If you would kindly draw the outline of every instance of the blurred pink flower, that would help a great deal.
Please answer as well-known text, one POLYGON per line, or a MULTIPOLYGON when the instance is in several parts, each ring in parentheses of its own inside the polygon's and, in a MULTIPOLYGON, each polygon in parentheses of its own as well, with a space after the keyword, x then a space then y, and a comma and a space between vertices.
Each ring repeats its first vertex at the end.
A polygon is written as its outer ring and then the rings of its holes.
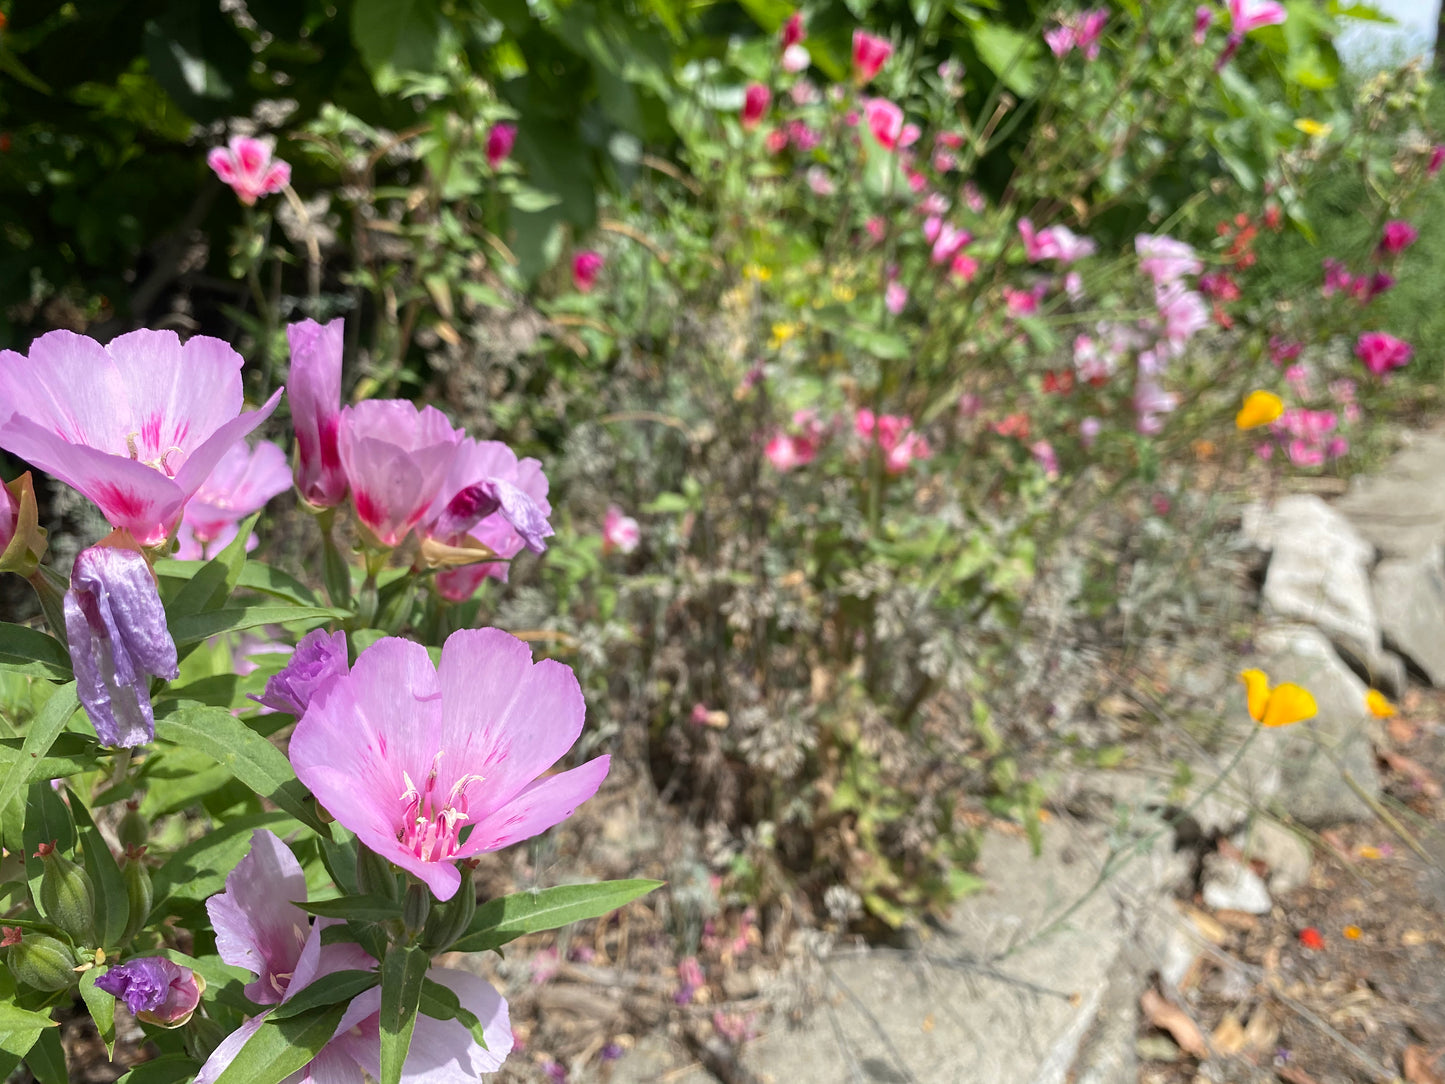
POLYGON ((1097 418, 1090 416, 1080 420, 1080 439, 1085 449, 1091 448, 1096 441, 1103 425, 1097 418))
POLYGON ((891 42, 855 28, 852 41, 852 51, 855 79, 861 84, 866 84, 874 78, 894 52, 891 42))
POLYGON ((499 122, 494 124, 488 133, 485 149, 486 158, 490 168, 494 170, 509 157, 513 149, 517 133, 517 126, 509 122, 499 122))
POLYGON ((966 285, 977 275, 980 266, 977 260, 965 253, 955 256, 950 266, 951 275, 966 285))
POLYGON ((605 262, 604 256, 594 250, 584 250, 574 255, 572 267, 574 287, 581 293, 590 293, 594 287, 598 276, 605 262))
POLYGON ((1286 21, 1287 13, 1284 5, 1273 0, 1228 0, 1228 7, 1231 23, 1231 29, 1234 34, 1243 35, 1265 26, 1281 24, 1286 21))
POLYGON ((1167 236, 1140 234, 1135 237, 1135 245, 1140 271, 1152 278, 1157 286, 1166 286, 1185 275, 1196 274, 1203 268, 1192 246, 1167 236))
POLYGON ((868 218, 865 222, 865 230, 874 242, 878 243, 882 241, 886 235, 886 224, 883 218, 875 215, 868 218))
POLYGON ((1033 262, 1052 259, 1068 264, 1093 254, 1098 246, 1092 240, 1076 235, 1065 226, 1057 225, 1036 231, 1030 219, 1022 217, 1017 225, 1025 246, 1027 258, 1033 262))
POLYGON ((759 83, 753 83, 746 88, 741 113, 741 121, 744 129, 753 129, 759 124, 766 113, 771 100, 771 91, 767 86, 759 83))
POLYGON ((1077 19, 1075 33, 1077 46, 1084 51, 1087 60, 1095 60, 1099 56, 1101 36, 1108 23, 1109 15, 1108 10, 1100 8, 1090 10, 1077 19))
POLYGON ((291 470, 285 451, 270 441, 259 441, 253 451, 242 441, 231 446, 185 507, 182 523, 203 550, 228 531, 233 538, 239 522, 261 508, 273 497, 291 488, 291 470))
POLYGON ((285 161, 273 157, 273 145, 270 141, 243 136, 232 136, 225 148, 214 148, 207 154, 207 164, 225 184, 231 187, 243 204, 251 207, 259 197, 282 191, 290 181, 291 167, 285 161))
POLYGON ((971 232, 948 223, 940 223, 937 233, 932 239, 931 260, 936 266, 950 262, 960 251, 972 241, 971 232))
POLYGON ((1156 304, 1164 325, 1164 339, 1172 355, 1177 356, 1181 354, 1190 339, 1199 331, 1208 326, 1209 318, 1208 306, 1200 294, 1187 288, 1183 282, 1176 280, 1165 286, 1156 287, 1156 304))
POLYGON ((797 74, 807 69, 811 64, 811 57, 807 47, 800 44, 792 44, 785 48, 781 57, 781 65, 783 70, 791 74, 797 74))
POLYGON ((1208 28, 1212 25, 1214 18, 1214 11, 1209 7, 1202 4, 1196 7, 1193 34, 1193 43, 1197 46, 1202 46, 1206 39, 1208 28))
POLYGON ((1272 335, 1268 344, 1271 362, 1277 366, 1298 358, 1303 348, 1303 344, 1297 341, 1287 340, 1278 335, 1272 335))
POLYGON ((880 145, 889 150, 909 146, 918 139, 920 132, 916 125, 905 125, 903 110, 893 102, 883 98, 869 98, 864 103, 864 115, 870 130, 880 145))
POLYGON ((1048 441, 1040 440, 1031 445, 1030 450, 1031 455, 1043 470, 1046 477, 1051 480, 1057 479, 1060 472, 1058 457, 1052 446, 1048 441))
POLYGON ((1413 346, 1385 332, 1366 332, 1359 336, 1355 350, 1356 357, 1360 359, 1371 373, 1381 376, 1408 363, 1413 355, 1413 346))
POLYGON ((799 44, 806 39, 806 29, 803 15, 801 11, 794 11, 785 22, 780 31, 780 46, 785 50, 790 47, 799 44))
POLYGON ((805 178, 810 189, 817 195, 826 197, 834 194, 836 188, 826 169, 820 165, 813 165, 806 171, 805 178))
POLYGON ((1178 405, 1178 397, 1173 393, 1164 391, 1148 368, 1142 364, 1136 382, 1133 404, 1136 415, 1136 428, 1143 435, 1157 435, 1163 427, 1162 415, 1172 412, 1178 405))
POLYGON ((1394 256, 1400 254, 1416 242, 1419 235, 1417 230, 1408 222, 1401 220, 1390 220, 1384 226, 1381 239, 1377 248, 1377 254, 1384 256, 1394 256))
POLYGON ((1436 176, 1445 164, 1445 144, 1437 144, 1432 149, 1426 170, 1427 176, 1432 178, 1436 176))
POLYGON ((617 505, 610 505, 606 512, 602 532, 603 550, 604 556, 614 548, 625 555, 634 552, 639 546, 641 537, 640 526, 635 518, 625 515, 617 505))
POLYGON ((297 448, 294 484, 304 501, 316 508, 333 508, 345 498, 348 485, 339 454, 340 401, 344 328, 342 319, 337 318, 324 325, 306 319, 287 326, 287 334, 291 358, 288 382, 290 407, 297 448))
POLYGON ((902 313, 907 304, 908 298, 908 289, 895 280, 888 283, 885 289, 885 307, 889 313, 896 316, 902 313))
POLYGON ((1050 49, 1056 57, 1061 58, 1070 53, 1077 43, 1075 32, 1071 27, 1062 25, 1049 28, 1043 32, 1043 36, 1050 49))

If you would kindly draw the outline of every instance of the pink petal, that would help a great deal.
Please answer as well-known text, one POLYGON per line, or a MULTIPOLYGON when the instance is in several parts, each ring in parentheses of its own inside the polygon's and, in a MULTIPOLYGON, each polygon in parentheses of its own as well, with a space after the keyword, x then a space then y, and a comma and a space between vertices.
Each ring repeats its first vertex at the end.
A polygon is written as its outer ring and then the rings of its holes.
POLYGON ((0 414, 17 413, 73 443, 81 443, 120 455, 128 455, 126 405, 130 390, 111 355, 95 340, 67 331, 53 331, 32 341, 28 357, 8 350, 0 354, 0 414))
POLYGON ((402 1074, 405 1084, 452 1084, 475 1081, 480 1074, 496 1072, 512 1049, 513 1041, 507 1003, 491 985, 478 976, 450 968, 432 967, 427 977, 456 993, 462 1005, 477 1016, 482 1024, 486 1049, 476 1042, 467 1028, 455 1020, 440 1020, 423 1015, 418 1015, 412 1044, 402 1074))
POLYGON ((231 139, 229 144, 242 173, 253 175, 260 173, 265 167, 271 156, 271 148, 265 143, 252 137, 236 136, 231 139))
POLYGON ((213 1084, 241 1051, 247 1041, 260 1029, 270 1011, 267 1010, 247 1020, 238 1028, 221 1041, 204 1064, 195 1079, 194 1084, 213 1084))
POLYGON ((340 455, 359 518, 386 545, 397 545, 422 518, 441 488, 461 435, 440 412, 428 406, 419 412, 413 404, 399 400, 368 400, 342 409, 339 445, 340 455))
POLYGON ((310 931, 310 917, 293 902, 307 899, 307 886, 302 868, 290 850, 273 832, 258 829, 253 835, 250 852, 226 878, 226 891, 207 900, 206 906, 215 930, 218 955, 228 964, 246 969, 259 977, 244 988, 247 996, 259 1004, 273 1004, 282 1000, 284 991, 271 981, 273 976, 294 974, 310 931))
MULTIPOLYGON (((136 432, 125 434, 135 441, 141 461, 154 461, 168 454, 172 474, 189 453, 225 422, 235 417, 242 409, 241 356, 225 342, 209 336, 194 336, 182 345, 174 332, 141 330, 116 337, 105 348, 126 391, 121 421, 136 432)), ((124 444, 106 449, 128 455, 128 446, 124 444)))
POLYGON ((260 182, 259 187, 263 193, 271 193, 280 192, 289 182, 291 174, 291 168, 288 162, 276 160, 265 173, 260 182))
POLYGON ((207 163, 210 167, 225 184, 234 185, 238 176, 235 161, 232 152, 227 149, 218 147, 211 150, 207 156, 207 163))
POLYGON ((447 768, 462 764, 459 774, 480 774, 485 781, 468 787, 467 796, 472 821, 488 816, 559 760, 580 736, 586 708, 578 681, 569 667, 548 659, 534 665, 529 645, 499 629, 465 629, 452 634, 445 642, 438 671, 442 698, 442 746, 448 750, 447 768))
POLYGON ((476 824, 458 852, 458 857, 469 857, 500 849, 543 832, 564 820, 582 803, 593 796, 606 776, 610 765, 610 756, 603 755, 571 770, 535 781, 504 805, 476 824))
POLYGON ((232 418, 218 428, 190 454, 176 476, 176 484, 189 496, 199 488, 231 445, 243 439, 273 412, 280 400, 284 388, 278 388, 261 408, 232 418))

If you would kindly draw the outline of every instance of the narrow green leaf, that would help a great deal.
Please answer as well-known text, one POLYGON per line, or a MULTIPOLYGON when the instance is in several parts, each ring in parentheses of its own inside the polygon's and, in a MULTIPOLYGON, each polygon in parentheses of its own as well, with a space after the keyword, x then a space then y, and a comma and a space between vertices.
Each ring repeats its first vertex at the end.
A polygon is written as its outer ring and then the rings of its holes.
POLYGON ((230 607, 178 617, 171 622, 171 631, 178 647, 185 647, 223 633, 243 630, 269 624, 303 624, 314 627, 328 621, 344 619, 352 615, 349 611, 324 607, 271 604, 259 604, 230 607))
POLYGON ((58 640, 42 631, 6 622, 0 622, 0 669, 62 681, 72 678, 72 668, 67 650, 58 640))
MULTIPOLYGON (((247 561, 241 569, 235 586, 306 606, 317 605, 318 599, 313 590, 281 570, 257 561, 247 561)), ((156 574, 163 579, 172 578, 190 581, 209 563, 201 561, 167 560, 156 564, 156 574)))
POLYGON ((557 928, 578 921, 602 916, 659 887, 666 882, 642 879, 633 879, 561 886, 532 893, 519 893, 489 901, 478 908, 475 918, 464 935, 451 947, 451 951, 476 952, 497 948, 525 934, 557 928))
POLYGON ((116 1084, 188 1084, 194 1077, 200 1068, 200 1063, 186 1054, 172 1053, 163 1055, 136 1066, 118 1080, 116 1084))
POLYGON ((167 608, 168 621, 172 623, 179 618, 221 608, 230 597, 246 562, 245 546, 259 513, 255 513, 239 526, 238 533, 222 552, 215 557, 202 563, 200 568, 186 580, 185 584, 167 608))
POLYGON ((71 789, 69 806, 75 821, 83 850, 83 864, 95 890, 95 928, 101 946, 117 949, 129 918, 129 908, 125 882, 115 858, 79 796, 71 789))
POLYGON ((24 1059, 39 1084, 68 1084, 69 1079, 59 1029, 46 1029, 41 1034, 24 1059))
POLYGON ((381 970, 382 994, 380 1016, 380 1084, 400 1084, 402 1070, 409 1050, 426 974, 430 964, 429 954, 419 946, 392 945, 388 949, 381 970))
POLYGON ((58 736, 79 705, 73 680, 54 691, 44 707, 32 721, 19 750, 19 755, 10 763, 0 784, 0 810, 4 810, 30 777, 29 763, 45 757, 58 736))
POLYGON ((315 812, 314 803, 296 777, 286 756, 266 739, 255 733, 224 709, 196 704, 187 704, 156 722, 156 739, 198 751, 213 760, 262 797, 269 800, 318 833, 325 834, 327 830, 315 812))
MULTIPOLYGON (((47 755, 36 757, 24 756, 25 772, 22 784, 41 779, 68 777, 96 768, 102 761, 95 740, 78 734, 62 733, 53 743, 47 755)), ((0 739, 0 773, 8 772, 11 765, 21 760, 23 739, 19 738, 0 739)))
POLYGON ((381 978, 376 971, 344 970, 326 975, 307 986, 287 1001, 277 1006, 272 1012, 270 1019, 279 1021, 317 1008, 343 1002, 348 1002, 359 994, 377 985, 381 978))
POLYGON ((298 901, 298 906, 309 913, 318 916, 365 922, 380 922, 399 917, 401 913, 401 901, 391 901, 372 896, 364 897, 345 897, 337 899, 308 902, 298 901))
POLYGON ((105 972, 100 968, 92 968, 82 974, 80 984, 81 995, 107 1051, 108 1056, 113 1057, 116 1038, 114 1021, 115 1001, 114 996, 95 986, 96 980, 105 972))
POLYGON ((75 827, 69 808, 47 781, 36 781, 27 788, 25 803, 25 822, 22 834, 25 869, 31 892, 31 898, 44 917, 51 918, 40 906, 39 886, 43 871, 43 862, 36 855, 39 845, 53 843, 62 854, 71 855, 75 850, 77 839, 75 827))
POLYGON ((460 999, 452 989, 430 979, 424 981, 420 1010, 422 1014, 439 1020, 456 1019, 469 1029, 476 1041, 483 1049, 488 1049, 482 1021, 473 1013, 461 1005, 460 999))
POLYGON ((283 835, 297 823, 289 813, 273 811, 233 818, 224 824, 213 827, 200 838, 173 853, 160 868, 152 872, 152 886, 154 895, 153 916, 162 917, 167 901, 177 898, 199 901, 223 890, 225 877, 241 860, 250 849, 253 833, 259 829, 268 829, 283 835))
POLYGON ((309 1063, 332 1037, 346 1010, 348 1004, 343 1002, 272 1023, 269 1018, 244 1045, 233 1060, 216 1080, 216 1084, 276 1084, 309 1063))

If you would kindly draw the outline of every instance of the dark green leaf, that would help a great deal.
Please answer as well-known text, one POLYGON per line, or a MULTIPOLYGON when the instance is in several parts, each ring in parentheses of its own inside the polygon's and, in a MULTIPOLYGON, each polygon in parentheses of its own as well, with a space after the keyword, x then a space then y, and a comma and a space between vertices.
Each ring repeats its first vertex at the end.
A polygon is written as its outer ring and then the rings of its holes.
POLYGON ((381 978, 376 971, 344 970, 326 975, 310 984, 273 1010, 270 1019, 282 1020, 319 1007, 349 1001, 359 994, 377 985, 381 978))
POLYGON ((193 1079, 201 1066, 196 1060, 183 1053, 166 1054, 136 1066, 118 1080, 116 1084, 186 1084, 193 1079))
POLYGON ((304 624, 310 627, 332 620, 339 620, 351 616, 348 611, 322 607, 261 604, 226 608, 189 615, 175 619, 171 624, 171 631, 178 647, 184 647, 223 633, 243 630, 269 624, 304 624))
MULTIPOLYGON (((79 705, 73 680, 54 691, 44 707, 32 721, 17 756, 8 766, 0 786, 0 810, 4 810, 14 797, 30 778, 30 765, 46 756, 55 740, 79 705)), ((14 827, 7 825, 7 836, 14 827)))
POLYGON ((6 622, 0 622, 0 669, 60 681, 68 681, 72 676, 71 664, 66 648, 55 638, 41 631, 6 622))
POLYGON ((114 996, 96 987, 95 982, 104 972, 101 968, 92 968, 81 975, 80 985, 81 995, 100 1036, 106 1047, 108 1056, 114 1056, 115 1032, 114 1020, 115 1000, 114 996))
POLYGON ((76 825, 82 846, 84 867, 91 880, 95 894, 95 928, 101 946, 117 949, 129 917, 128 900, 125 883, 115 858, 79 796, 71 789, 69 806, 76 825))
POLYGON ((217 1079, 216 1084, 277 1084, 312 1061, 333 1035, 347 1008, 347 1003, 342 1003, 315 1009, 297 1016, 273 1022, 268 1019, 246 1043, 217 1079))
POLYGON ((520 893, 492 900, 480 906, 466 933, 451 947, 451 951, 476 952, 497 948, 525 934, 557 928, 570 923, 604 915, 661 886, 664 882, 640 879, 560 886, 532 893, 520 893))
POLYGON ((399 917, 401 913, 400 901, 390 901, 375 897, 344 897, 337 899, 309 902, 298 902, 301 908, 311 914, 323 917, 338 918, 351 921, 380 922, 399 917))
POLYGON ((392 945, 388 949, 382 968, 382 994, 380 1024, 380 1084, 400 1084, 402 1070, 409 1050, 426 974, 430 964, 429 954, 419 946, 392 945))
POLYGON ((33 1074, 38 1084, 68 1084, 68 1076, 64 1052, 59 1029, 50 1028, 43 1031, 24 1059, 33 1074))

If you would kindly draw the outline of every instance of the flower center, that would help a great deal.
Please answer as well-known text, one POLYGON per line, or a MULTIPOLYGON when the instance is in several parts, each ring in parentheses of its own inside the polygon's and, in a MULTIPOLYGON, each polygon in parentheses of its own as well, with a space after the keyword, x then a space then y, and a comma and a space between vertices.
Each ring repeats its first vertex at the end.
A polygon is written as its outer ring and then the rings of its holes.
POLYGON ((141 435, 135 431, 127 435, 126 440, 129 458, 141 462, 171 478, 175 477, 175 472, 166 461, 172 453, 179 453, 183 451, 179 446, 174 445, 164 451, 155 459, 145 460, 140 459, 137 444, 137 438, 141 435))
POLYGON ((455 856, 460 846, 460 832, 469 818, 465 790, 469 784, 481 780, 482 775, 468 774, 457 780, 444 800, 437 789, 439 764, 443 753, 438 752, 423 785, 419 788, 405 771, 402 775, 404 789, 401 799, 403 806, 401 820, 397 830, 397 840, 422 861, 445 861, 455 856))

